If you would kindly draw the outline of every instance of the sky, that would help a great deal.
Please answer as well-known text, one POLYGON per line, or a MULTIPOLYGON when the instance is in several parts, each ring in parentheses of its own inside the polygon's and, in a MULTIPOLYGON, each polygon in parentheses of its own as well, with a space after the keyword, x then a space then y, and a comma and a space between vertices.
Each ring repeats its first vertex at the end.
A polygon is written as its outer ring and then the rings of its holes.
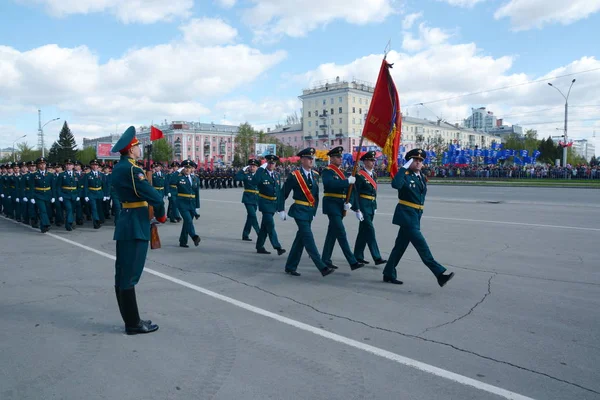
POLYGON ((375 83, 384 52, 389 43, 388 61, 393 63, 392 75, 398 89, 403 113, 416 117, 459 122, 470 115, 472 107, 485 107, 507 123, 537 130, 539 138, 562 134, 565 98, 547 83, 551 83, 566 95, 572 80, 576 79, 569 96, 568 138, 582 138, 595 141, 597 156, 600 152, 600 33, 600 0, 166 0, 1 0, 0 13, 0 148, 11 147, 15 140, 37 146, 38 109, 42 109, 42 123, 58 118, 44 127, 46 147, 57 139, 63 121, 67 121, 79 145, 83 139, 123 132, 127 127, 178 120, 234 124, 248 122, 256 128, 272 127, 294 112, 301 116, 301 91, 323 80, 354 79, 375 83))

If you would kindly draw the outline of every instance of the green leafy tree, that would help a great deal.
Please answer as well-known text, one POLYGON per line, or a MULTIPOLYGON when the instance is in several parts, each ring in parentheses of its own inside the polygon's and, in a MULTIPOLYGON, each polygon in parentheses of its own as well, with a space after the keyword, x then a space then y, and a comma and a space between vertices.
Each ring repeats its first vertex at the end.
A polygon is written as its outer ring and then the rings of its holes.
POLYGON ((250 155, 254 153, 254 146, 257 141, 258 134, 250 124, 246 122, 240 125, 238 132, 235 139, 235 154, 239 156, 241 160, 245 163, 249 159, 250 155))
POLYGON ((152 143, 152 158, 154 161, 163 162, 170 161, 173 157, 173 147, 168 143, 166 139, 162 138, 162 139, 157 140, 152 143))
POLYGON ((82 163, 84 164, 88 164, 91 160, 96 158, 96 149, 93 147, 88 147, 81 150, 77 151, 76 158, 78 160, 82 163))
POLYGON ((598 160, 595 155, 591 158, 589 165, 593 167, 596 166, 600 165, 599 164, 598 160))
POLYGON ((232 161, 232 166, 237 168, 245 166, 241 159, 239 155, 239 154, 236 153, 234 156, 233 163, 232 161))
POLYGON ((41 156, 41 150, 37 150, 30 146, 29 146, 27 142, 17 143, 15 151, 16 158, 22 161, 34 161, 41 156))
POLYGON ((55 141, 52 145, 49 152, 47 157, 49 162, 56 163, 61 162, 60 157, 60 149, 59 145, 57 141, 55 141))
POLYGON ((65 121, 61 130, 59 134, 57 154, 58 158, 57 162, 63 162, 65 159, 70 158, 72 159, 76 157, 77 151, 77 145, 74 136, 71 131, 68 125, 67 121, 65 121))

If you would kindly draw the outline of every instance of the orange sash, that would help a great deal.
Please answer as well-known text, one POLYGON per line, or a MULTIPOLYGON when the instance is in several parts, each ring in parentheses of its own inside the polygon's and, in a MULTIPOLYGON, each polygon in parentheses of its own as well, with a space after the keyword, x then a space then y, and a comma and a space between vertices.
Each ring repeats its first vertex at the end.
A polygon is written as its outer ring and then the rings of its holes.
POLYGON ((373 178, 365 171, 360 169, 359 174, 362 176, 369 182, 371 183, 375 190, 377 190, 377 184, 373 178))
POLYGON ((342 171, 336 166, 332 164, 331 164, 326 167, 332 170, 343 180, 347 179, 342 171))
POLYGON ((312 193, 308 187, 307 184, 299 170, 294 170, 293 174, 297 180, 301 189, 307 200, 310 204, 312 208, 313 206, 314 208, 315 200, 313 196, 312 193))

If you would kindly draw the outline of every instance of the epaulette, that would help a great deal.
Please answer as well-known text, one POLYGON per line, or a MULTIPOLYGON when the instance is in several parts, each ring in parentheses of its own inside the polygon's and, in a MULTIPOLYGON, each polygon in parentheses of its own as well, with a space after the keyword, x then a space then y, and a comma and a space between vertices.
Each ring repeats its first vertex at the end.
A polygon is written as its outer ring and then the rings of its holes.
POLYGON ((183 176, 183 174, 181 173, 179 173, 178 176, 183 176))
POLYGON ((321 175, 315 170, 312 171, 312 172, 317 175, 321 175))

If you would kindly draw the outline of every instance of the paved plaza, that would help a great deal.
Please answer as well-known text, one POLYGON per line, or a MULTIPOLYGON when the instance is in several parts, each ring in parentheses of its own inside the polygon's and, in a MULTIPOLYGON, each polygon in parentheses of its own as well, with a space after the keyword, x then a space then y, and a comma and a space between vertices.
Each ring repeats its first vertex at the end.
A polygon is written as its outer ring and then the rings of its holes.
MULTIPOLYGON (((0 250, 2 257, 0 284, 0 399, 329 399, 600 399, 600 312, 600 191, 587 189, 456 187, 430 185, 421 227, 436 259, 457 275, 442 289, 411 246, 397 269, 402 286, 382 283, 382 266, 369 265, 352 273, 337 245, 332 261, 341 268, 323 279, 305 252, 299 270, 301 278, 284 274, 285 254, 280 256, 267 245, 271 255, 256 254, 254 243, 240 240, 245 217, 240 189, 201 191, 201 218, 194 222, 202 241, 199 247, 178 248, 179 224, 168 223, 159 227, 163 248, 149 251, 147 268, 137 289, 141 316, 160 325, 158 333, 126 337, 114 295, 113 284, 115 245, 111 220, 97 231, 89 224, 70 233, 55 227, 49 234, 0 218, 0 250)), ((390 222, 398 198, 388 184, 380 184, 375 225, 384 259, 389 255, 398 231, 390 222)), ((289 250, 297 229, 293 220, 275 222, 281 245, 289 250)), ((316 242, 321 250, 328 218, 319 212, 313 226, 316 242)), ((358 222, 352 212, 344 220, 352 246, 356 237, 358 222)))

